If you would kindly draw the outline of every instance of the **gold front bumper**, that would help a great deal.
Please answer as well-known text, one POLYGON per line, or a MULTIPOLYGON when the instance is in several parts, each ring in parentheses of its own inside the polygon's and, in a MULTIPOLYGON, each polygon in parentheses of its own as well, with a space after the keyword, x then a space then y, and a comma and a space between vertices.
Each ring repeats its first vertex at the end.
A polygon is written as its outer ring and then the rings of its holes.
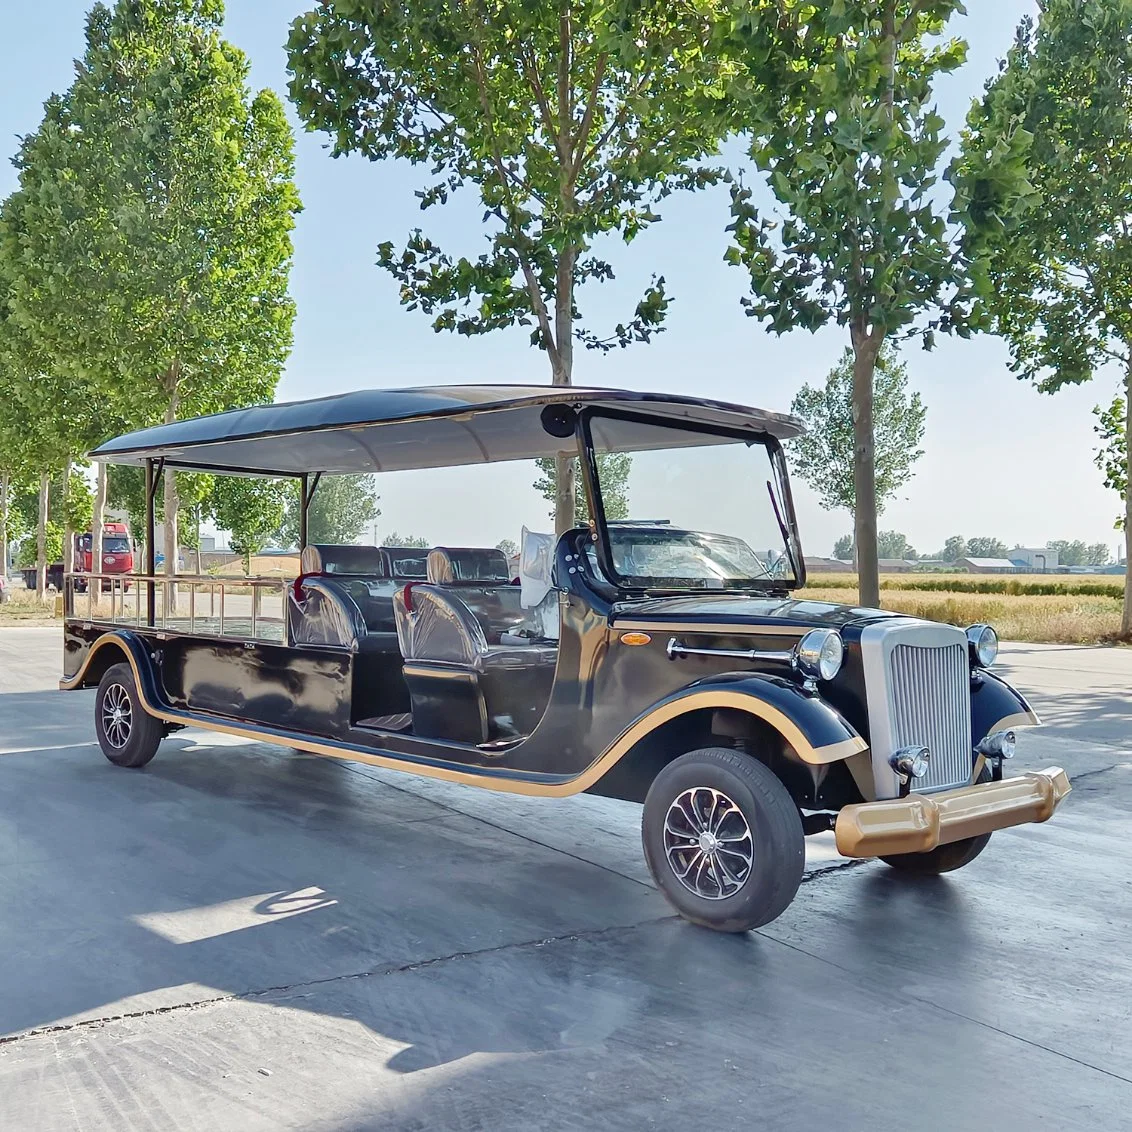
POLYGON ((926 795, 913 794, 900 799, 850 805, 840 810, 835 827, 837 850, 846 857, 870 857, 930 851, 938 846, 1017 825, 1048 820, 1072 787, 1063 768, 1052 767, 1013 778, 926 795))

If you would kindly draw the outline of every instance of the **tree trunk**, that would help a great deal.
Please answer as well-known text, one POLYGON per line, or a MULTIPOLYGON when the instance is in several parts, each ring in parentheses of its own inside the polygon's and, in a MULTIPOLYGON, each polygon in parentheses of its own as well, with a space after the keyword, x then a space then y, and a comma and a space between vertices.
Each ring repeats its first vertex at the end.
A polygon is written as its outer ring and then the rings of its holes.
POLYGON ((0 577, 8 579, 9 558, 8 522, 9 516, 9 494, 10 474, 5 471, 0 476, 0 577))
MULTIPOLYGON (((564 248, 559 261, 556 286, 555 331, 557 360, 552 370, 552 385, 569 387, 572 383, 573 341, 573 274, 576 251, 564 248)), ((576 457, 560 454, 556 458, 555 534, 561 536, 576 525, 575 498, 575 479, 576 457)))
POLYGON ((1125 590, 1120 633, 1122 639, 1132 641, 1132 360, 1130 360, 1126 371, 1125 390, 1125 440, 1126 450, 1125 515, 1124 524, 1126 571, 1125 590))
MULTIPOLYGON (((92 519, 91 568, 93 573, 101 572, 103 559, 103 529, 108 489, 108 466, 101 462, 96 465, 97 473, 96 489, 92 519)), ((99 601, 101 594, 101 583, 95 583, 93 592, 95 601, 99 601)))
MULTIPOLYGON (((178 525, 179 500, 174 469, 167 469, 164 474, 164 492, 163 497, 164 519, 164 572, 168 578, 173 578, 177 572, 179 534, 178 525)), ((164 607, 166 614, 174 612, 177 607, 176 585, 171 582, 165 586, 164 607)), ((165 423, 172 423, 177 419, 178 397, 174 391, 166 408, 165 423)))
POLYGON ((47 585, 47 555, 46 551, 47 527, 50 496, 50 473, 42 470, 40 477, 39 502, 37 532, 37 562, 36 591, 37 599, 42 602, 46 599, 47 585))
POLYGON ((852 342, 854 353, 853 383, 854 487, 854 524, 860 603, 863 607, 880 607, 878 563, 873 404, 875 362, 884 337, 857 324, 852 329, 852 342))
POLYGON ((71 521, 69 511, 70 498, 72 461, 68 458, 64 466, 61 498, 64 517, 63 548, 63 569, 64 577, 74 571, 74 554, 75 534, 71 521))

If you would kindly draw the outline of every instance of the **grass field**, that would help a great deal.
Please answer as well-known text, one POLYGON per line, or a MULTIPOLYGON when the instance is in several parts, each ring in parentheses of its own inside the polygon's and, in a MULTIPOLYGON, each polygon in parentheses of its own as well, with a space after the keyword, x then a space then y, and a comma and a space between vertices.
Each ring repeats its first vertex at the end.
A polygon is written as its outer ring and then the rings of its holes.
MULTIPOLYGON (((992 623, 1003 640, 1057 643, 1094 644, 1114 639, 1119 629, 1123 589, 1123 579, 1112 575, 1090 576, 1013 575, 1006 577, 930 574, 882 576, 881 606, 926 619, 966 626, 980 622, 992 623)), ((21 589, 12 589, 9 601, 0 605, 0 625, 49 623, 53 620, 54 596, 44 606, 36 602, 34 594, 21 589)), ((801 595, 808 599, 850 604, 856 602, 856 576, 848 574, 812 575, 801 595)), ((297 564, 294 559, 261 559, 253 561, 253 572, 261 576, 292 576, 297 564)), ((238 563, 224 573, 242 574, 238 563)))
MULTIPOLYGON (((881 604, 884 608, 927 619, 965 626, 981 622, 993 624, 1002 639, 1054 643, 1097 643, 1113 639, 1119 630, 1123 590, 1123 579, 1109 575, 1015 575, 1000 577, 961 575, 904 575, 882 576, 881 604)), ((848 574, 812 575, 802 593, 810 599, 849 603, 856 601, 856 577, 848 574)))

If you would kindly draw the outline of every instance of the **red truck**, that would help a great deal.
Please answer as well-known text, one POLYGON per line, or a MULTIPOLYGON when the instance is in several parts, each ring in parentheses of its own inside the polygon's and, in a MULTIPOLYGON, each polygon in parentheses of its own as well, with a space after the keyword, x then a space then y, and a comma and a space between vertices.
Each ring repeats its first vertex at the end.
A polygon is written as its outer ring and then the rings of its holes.
MULTIPOLYGON (((131 574, 134 569, 134 551, 128 527, 125 523, 108 522, 103 525, 102 555, 99 563, 92 563, 93 535, 89 532, 75 537, 74 571, 78 573, 131 574)), ((62 591, 63 573, 63 564, 59 562, 48 565, 47 571, 47 585, 62 591)), ((22 571, 25 583, 30 590, 36 587, 36 569, 32 568, 22 571)), ((85 584, 80 581, 76 583, 76 590, 85 590, 85 584)), ((103 581, 103 589, 110 589, 110 582, 103 581)))

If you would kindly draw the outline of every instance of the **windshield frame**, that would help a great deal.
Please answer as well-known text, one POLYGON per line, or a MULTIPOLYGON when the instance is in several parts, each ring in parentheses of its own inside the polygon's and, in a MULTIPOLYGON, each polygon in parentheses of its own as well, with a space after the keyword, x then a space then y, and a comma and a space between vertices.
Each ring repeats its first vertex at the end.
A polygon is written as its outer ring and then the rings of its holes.
POLYGON ((582 458, 580 462, 587 500, 592 518, 591 529, 599 564, 606 580, 621 590, 643 594, 660 591, 658 587, 639 584, 639 580, 621 575, 614 567, 609 530, 602 501, 595 449, 590 423, 593 418, 612 419, 669 429, 732 438, 749 447, 758 443, 767 450, 776 480, 777 496, 771 496, 775 509, 782 508, 781 522, 784 528, 784 550, 793 568, 794 578, 751 579, 740 586, 722 591, 693 586, 663 586, 663 592, 693 593, 697 595, 742 592, 748 589, 762 593, 769 591, 787 591, 805 587, 806 571, 786 460, 781 442, 769 433, 708 425, 644 413, 593 407, 578 412, 576 432, 582 458))

